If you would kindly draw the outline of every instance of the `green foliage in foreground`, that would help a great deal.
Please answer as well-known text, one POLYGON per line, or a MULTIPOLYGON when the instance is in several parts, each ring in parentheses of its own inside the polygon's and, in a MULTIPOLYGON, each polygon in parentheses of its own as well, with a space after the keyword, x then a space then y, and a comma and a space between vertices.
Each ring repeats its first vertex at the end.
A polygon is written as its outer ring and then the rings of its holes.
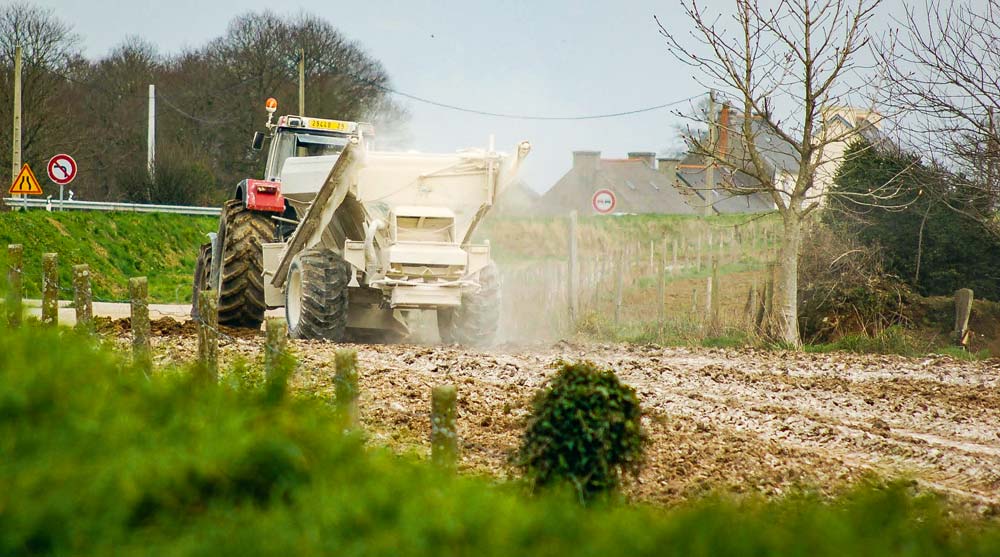
MULTIPOLYGON (((199 245, 207 241, 206 233, 217 229, 217 218, 167 214, 147 214, 116 212, 49 212, 36 210, 0 213, 0 247, 6 255, 6 244, 19 243, 24 244, 24 287, 26 296, 39 298, 41 286, 41 253, 52 252, 59 253, 60 283, 65 289, 71 288, 71 270, 73 265, 85 263, 91 267, 95 300, 127 300, 127 280, 136 276, 148 276, 151 301, 164 303, 189 302, 191 295, 191 279, 199 245)), ((72 290, 64 290, 59 296, 63 299, 72 299, 72 290)))
POLYGON ((537 488, 568 483, 584 502, 617 489, 626 475, 638 476, 644 460, 644 449, 647 440, 641 424, 641 408, 634 389, 621 383, 613 371, 599 369, 593 362, 563 363, 548 385, 536 394, 531 415, 516 461, 537 488))
POLYGON ((242 384, 230 373, 220 386, 194 382, 181 372, 160 372, 149 380, 108 351, 70 332, 30 329, 0 334, 0 555, 506 555, 794 555, 827 556, 858 555, 992 555, 1000 544, 1000 529, 992 522, 957 520, 932 496, 913 496, 905 486, 862 487, 831 502, 800 494, 776 501, 705 499, 668 509, 604 505, 584 507, 559 494, 528 498, 515 486, 496 486, 477 478, 451 478, 427 465, 364 447, 360 438, 344 435, 324 401, 274 397, 242 384))

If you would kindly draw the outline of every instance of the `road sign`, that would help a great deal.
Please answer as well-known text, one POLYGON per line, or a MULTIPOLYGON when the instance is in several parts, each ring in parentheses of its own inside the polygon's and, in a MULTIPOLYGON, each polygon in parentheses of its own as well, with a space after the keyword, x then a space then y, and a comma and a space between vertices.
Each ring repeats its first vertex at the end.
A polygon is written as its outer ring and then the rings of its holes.
POLYGON ((595 192, 592 198, 592 205, 595 211, 601 214, 607 214, 612 213, 616 205, 616 195, 610 190, 606 189, 602 189, 595 192))
POLYGON ((27 163, 25 163, 20 172, 13 182, 9 190, 9 194, 36 195, 42 195, 43 193, 41 186, 27 163))
POLYGON ((77 171, 77 166, 75 161, 69 154, 58 154, 50 159, 47 166, 48 177, 57 184, 61 185, 65 185, 69 183, 75 178, 77 171))

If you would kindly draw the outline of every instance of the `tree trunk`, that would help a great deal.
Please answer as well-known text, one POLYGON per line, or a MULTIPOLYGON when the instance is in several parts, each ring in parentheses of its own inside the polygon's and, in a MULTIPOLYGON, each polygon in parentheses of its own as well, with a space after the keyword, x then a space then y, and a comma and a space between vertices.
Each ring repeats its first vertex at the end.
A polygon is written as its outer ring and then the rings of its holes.
POLYGON ((781 340, 796 348, 801 346, 797 317, 798 313, 797 294, 798 272, 798 257, 801 240, 802 225, 801 216, 793 207, 783 212, 783 232, 779 255, 779 277, 776 300, 780 313, 779 327, 781 340))

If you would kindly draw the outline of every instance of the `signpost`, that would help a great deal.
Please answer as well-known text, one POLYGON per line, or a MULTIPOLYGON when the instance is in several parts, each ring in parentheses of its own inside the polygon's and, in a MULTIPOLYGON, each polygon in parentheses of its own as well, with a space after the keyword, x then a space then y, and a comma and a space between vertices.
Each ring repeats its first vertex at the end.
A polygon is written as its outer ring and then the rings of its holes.
POLYGON ((75 178, 78 168, 74 159, 69 154, 58 154, 50 159, 47 166, 47 172, 49 179, 60 186, 59 200, 60 204, 59 210, 63 211, 63 192, 64 186, 70 183, 75 178))
POLYGON ((595 192, 592 198, 592 206, 595 211, 600 214, 609 214, 614 211, 616 204, 616 195, 610 190, 606 189, 602 189, 595 192))

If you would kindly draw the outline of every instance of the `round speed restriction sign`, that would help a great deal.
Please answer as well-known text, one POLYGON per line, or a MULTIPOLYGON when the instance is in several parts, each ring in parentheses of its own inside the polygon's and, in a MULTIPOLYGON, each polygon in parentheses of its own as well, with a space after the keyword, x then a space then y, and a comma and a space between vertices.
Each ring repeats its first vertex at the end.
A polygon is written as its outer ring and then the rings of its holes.
POLYGON ((610 190, 606 189, 602 189, 595 192, 592 198, 592 205, 595 211, 600 214, 609 214, 614 211, 616 204, 616 199, 615 194, 610 190))

